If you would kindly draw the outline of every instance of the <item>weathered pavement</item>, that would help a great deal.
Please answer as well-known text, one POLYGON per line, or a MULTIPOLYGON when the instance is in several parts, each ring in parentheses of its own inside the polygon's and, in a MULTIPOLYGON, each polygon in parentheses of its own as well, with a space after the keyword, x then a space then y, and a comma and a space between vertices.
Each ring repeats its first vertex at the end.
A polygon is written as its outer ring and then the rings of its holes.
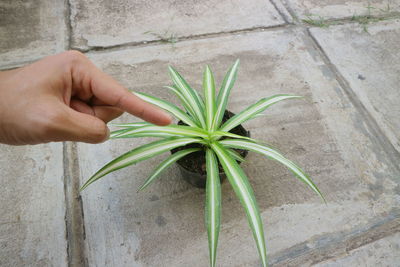
MULTIPOLYGON (((396 1, 354 1, 253 0, 244 6, 237 1, 184 1, 136 1, 42 0, 20 2, 6 1, 0 2, 0 69, 9 69, 57 52, 72 48, 81 50, 101 68, 130 89, 146 92, 176 102, 161 86, 170 84, 166 67, 173 64, 195 88, 200 88, 202 71, 205 64, 210 64, 219 84, 226 70, 238 57, 241 61, 239 76, 230 100, 230 109, 235 112, 265 96, 281 93, 306 95, 305 100, 294 100, 272 106, 265 116, 245 124, 255 138, 267 141, 304 167, 327 198, 326 206, 283 167, 251 152, 243 166, 253 185, 263 218, 270 261, 272 266, 399 266, 400 258, 400 27, 400 3, 396 1)), ((182 181, 178 170, 174 167, 165 172, 156 183, 140 194, 135 192, 163 155, 114 173, 97 182, 79 195, 77 189, 92 173, 116 156, 147 141, 143 139, 111 141, 98 145, 64 143, 25 147, 0 146, 0 183, 3 190, 0 199, 0 266, 208 266, 207 234, 204 225, 204 191, 192 187, 182 181)), ((260 266, 256 249, 242 209, 228 183, 223 183, 222 223, 217 261, 219 266, 260 266)), ((136 119, 124 114, 118 121, 130 122, 136 119)))

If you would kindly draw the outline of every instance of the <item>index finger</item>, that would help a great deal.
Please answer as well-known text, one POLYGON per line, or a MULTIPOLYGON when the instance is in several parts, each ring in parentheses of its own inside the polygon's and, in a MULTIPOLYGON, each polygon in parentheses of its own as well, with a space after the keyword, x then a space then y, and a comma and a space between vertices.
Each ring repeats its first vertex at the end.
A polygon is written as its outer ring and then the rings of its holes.
POLYGON ((88 88, 92 94, 105 103, 109 105, 117 107, 133 115, 141 118, 146 121, 159 125, 167 125, 171 123, 171 117, 166 112, 155 106, 144 101, 129 91, 110 76, 100 70, 91 62, 88 59, 81 62, 84 66, 75 68, 75 69, 81 75, 74 75, 86 80, 90 88, 88 88))

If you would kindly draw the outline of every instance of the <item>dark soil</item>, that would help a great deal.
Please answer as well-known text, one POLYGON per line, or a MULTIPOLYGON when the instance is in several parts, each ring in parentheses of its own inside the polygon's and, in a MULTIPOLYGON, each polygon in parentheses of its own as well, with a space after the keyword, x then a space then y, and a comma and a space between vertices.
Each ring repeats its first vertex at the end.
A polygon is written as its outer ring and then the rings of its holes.
MULTIPOLYGON (((205 145, 197 144, 190 144, 185 146, 176 148, 170 151, 173 153, 186 149, 191 148, 196 148, 200 147, 204 150, 201 151, 194 152, 177 161, 178 164, 187 170, 201 175, 206 175, 205 145)), ((250 137, 250 133, 244 129, 243 125, 239 125, 228 132, 230 132, 239 135, 250 137)), ((230 118, 236 114, 229 111, 226 111, 223 118, 223 122, 227 121, 230 118)), ((248 151, 239 149, 233 149, 237 152, 244 158, 248 153, 248 151)), ((219 163, 219 171, 221 175, 224 172, 222 167, 219 163)), ((178 125, 187 125, 179 120, 178 125)), ((220 140, 226 139, 226 137, 222 137, 220 140)))

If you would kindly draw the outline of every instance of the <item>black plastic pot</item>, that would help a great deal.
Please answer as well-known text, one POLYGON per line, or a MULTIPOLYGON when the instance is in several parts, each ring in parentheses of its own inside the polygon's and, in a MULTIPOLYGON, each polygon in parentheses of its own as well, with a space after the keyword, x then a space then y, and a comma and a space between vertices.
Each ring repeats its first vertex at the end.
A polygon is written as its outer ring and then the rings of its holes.
MULTIPOLYGON (((205 188, 206 184, 207 175, 206 174, 205 151, 203 150, 196 152, 192 153, 181 159, 176 162, 178 166, 182 175, 183 179, 192 185, 198 188, 205 188)), ((245 129, 241 124, 230 131, 230 132, 236 134, 244 136, 250 137, 250 132, 245 129)), ((170 151, 173 153, 189 148, 193 148, 196 147, 205 148, 202 144, 190 144, 185 146, 176 148, 170 151)), ((219 172, 221 184, 225 180, 226 176, 221 166, 219 164, 219 172)), ((235 114, 227 110, 224 115, 223 122, 235 115, 235 114)), ((239 149, 233 149, 237 152, 244 158, 248 155, 248 151, 239 149)), ((185 125, 181 121, 177 123, 180 125, 185 125)))

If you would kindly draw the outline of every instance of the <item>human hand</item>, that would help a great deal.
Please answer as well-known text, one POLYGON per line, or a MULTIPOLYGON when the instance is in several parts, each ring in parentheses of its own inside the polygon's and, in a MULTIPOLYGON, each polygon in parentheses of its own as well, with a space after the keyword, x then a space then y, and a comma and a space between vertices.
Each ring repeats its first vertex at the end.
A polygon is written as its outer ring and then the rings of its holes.
POLYGON ((163 111, 152 105, 143 101, 119 84, 112 78, 98 69, 88 58, 78 51, 68 51, 56 55, 47 57, 30 65, 9 71, 0 72, 0 143, 19 145, 44 143, 54 141, 80 141, 90 143, 99 143, 108 139, 109 133, 107 122, 121 115, 125 111, 152 123, 159 125, 166 125, 171 123, 171 117, 163 111))

